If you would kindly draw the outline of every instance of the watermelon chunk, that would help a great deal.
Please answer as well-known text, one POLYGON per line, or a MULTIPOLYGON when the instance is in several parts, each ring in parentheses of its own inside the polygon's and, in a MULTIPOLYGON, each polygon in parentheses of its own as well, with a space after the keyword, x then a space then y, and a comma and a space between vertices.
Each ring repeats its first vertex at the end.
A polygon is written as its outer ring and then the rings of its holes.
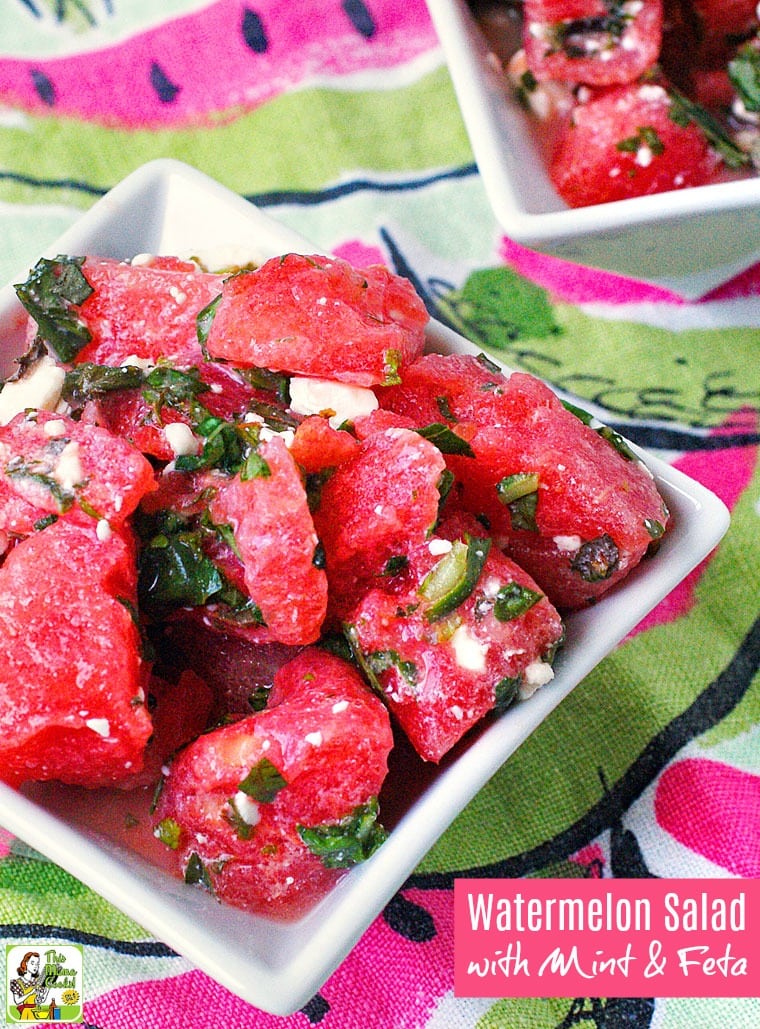
MULTIPOLYGON (((23 303, 31 292, 33 298, 41 294, 45 304, 49 301, 55 280, 67 275, 77 276, 76 266, 81 260, 82 292, 65 290, 50 317, 55 326, 70 319, 78 321, 81 334, 73 354, 57 349, 48 324, 40 330, 61 360, 119 366, 130 359, 155 363, 163 358, 182 366, 197 364, 203 359, 195 325, 197 316, 221 291, 223 277, 197 269, 194 265, 173 259, 136 264, 90 256, 84 259, 60 258, 54 262, 40 261, 26 283, 16 289, 23 303)), ((40 327, 32 314, 29 329, 30 340, 35 337, 40 327)))
POLYGON ((446 463, 436 447, 413 430, 393 428, 372 435, 363 441, 355 457, 339 466, 322 486, 314 516, 315 525, 324 549, 332 610, 340 617, 352 607, 359 595, 375 580, 395 573, 406 564, 408 548, 423 541, 436 522, 441 498, 439 483, 446 463))
POLYGON ((534 581, 508 557, 490 545, 490 539, 458 535, 459 518, 442 530, 426 544, 419 547, 410 559, 416 576, 416 586, 404 592, 376 589, 369 590, 347 619, 347 635, 362 665, 402 727, 418 754, 426 761, 438 762, 488 711, 505 709, 518 695, 527 695, 553 679, 551 660, 563 636, 562 619, 534 581))
POLYGON ((575 107, 569 119, 559 132, 551 157, 549 171, 552 182, 563 199, 573 208, 711 183, 717 180, 721 166, 720 156, 710 146, 702 130, 692 121, 674 120, 674 101, 662 85, 647 83, 610 89, 575 107))
POLYGON ((153 469, 145 457, 128 442, 103 428, 74 421, 70 418, 45 411, 32 411, 14 417, 6 426, 0 426, 0 500, 0 528, 15 535, 27 535, 39 520, 47 516, 90 521, 94 518, 104 520, 112 527, 120 527, 137 507, 141 499, 155 488, 153 469))
POLYGON ((318 541, 300 473, 282 438, 275 435, 258 446, 262 465, 257 473, 246 479, 239 474, 218 484, 218 491, 208 508, 215 524, 231 526, 244 569, 245 581, 249 594, 260 608, 265 622, 275 640, 292 645, 313 643, 318 639, 327 608, 327 580, 324 570, 315 563, 318 541))
POLYGON ((331 379, 364 386, 397 381, 400 369, 422 353, 428 314, 410 283, 377 264, 359 271, 343 259, 312 255, 289 254, 269 260, 257 270, 227 278, 205 342, 210 355, 243 366, 254 366, 309 377, 331 379))
POLYGON ((383 390, 383 405, 426 422, 432 409, 442 403, 451 416, 453 428, 467 434, 473 455, 447 454, 447 464, 458 481, 448 497, 482 520, 497 544, 531 575, 559 609, 570 610, 590 604, 627 575, 665 532, 669 516, 650 473, 616 435, 593 429, 565 407, 548 386, 529 374, 515 372, 507 376, 490 363, 466 356, 430 355, 423 356, 407 374, 403 385, 383 390))
POLYGON ((538 81, 552 79, 597 86, 632 83, 657 61, 661 45, 663 13, 661 0, 641 0, 613 5, 603 0, 523 0, 523 43, 529 67, 538 81))
POLYGON ((141 659, 141 643, 133 615, 136 602, 135 546, 129 537, 113 531, 105 540, 96 533, 94 523, 83 525, 61 520, 13 546, 0 569, 0 634, 3 640, 3 659, 0 670, 0 778, 14 786, 29 780, 55 780, 92 787, 118 783, 133 776, 142 766, 144 749, 152 728, 143 693, 148 668, 141 659))
POLYGON ((266 710, 199 737, 174 759, 156 810, 156 834, 174 850, 178 869, 189 880, 202 882, 224 901, 247 910, 283 916, 299 915, 334 885, 343 868, 364 858, 384 837, 374 820, 376 800, 386 774, 392 736, 387 712, 350 663, 317 648, 308 648, 278 671, 266 710))

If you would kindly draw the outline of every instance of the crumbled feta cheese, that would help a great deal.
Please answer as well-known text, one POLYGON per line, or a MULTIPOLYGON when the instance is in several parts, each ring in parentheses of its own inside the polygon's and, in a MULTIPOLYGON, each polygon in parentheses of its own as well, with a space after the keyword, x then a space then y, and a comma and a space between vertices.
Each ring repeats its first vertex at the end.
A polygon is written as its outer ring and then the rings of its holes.
POLYGON ((277 432, 265 426, 261 430, 259 436, 261 441, 266 442, 276 437, 281 438, 288 449, 292 446, 295 434, 293 429, 287 428, 281 431, 277 432))
POLYGON ((539 688, 550 682, 554 677, 554 671, 550 664, 539 660, 535 660, 526 666, 523 673, 523 682, 520 687, 520 695, 523 699, 527 699, 539 688))
POLYGON ((7 381, 0 391, 0 424, 6 424, 16 415, 29 408, 54 411, 59 403, 65 375, 65 370, 61 367, 48 355, 44 355, 20 378, 7 381))
POLYGON ((348 700, 342 700, 335 703, 332 707, 332 713, 336 714, 341 713, 346 710, 349 706, 348 700))
POLYGON ((435 538, 429 541, 428 548, 432 556, 441 556, 451 551, 453 545, 451 541, 443 539, 435 538))
POLYGON ((238 790, 235 794, 233 799, 234 809, 242 820, 248 825, 253 826, 257 825, 260 819, 260 812, 257 802, 245 792, 238 790))
POLYGON ((154 364, 150 359, 140 357, 134 354, 130 354, 122 361, 120 367, 135 367, 145 371, 153 368, 154 364))
POLYGON ((87 727, 105 739, 109 737, 110 731, 110 724, 107 718, 89 718, 85 723, 87 727))
POLYGON ((555 545, 559 550, 566 552, 576 552, 581 547, 582 541, 580 535, 558 535, 552 538, 555 545))
POLYGON ((370 413, 378 407, 378 401, 372 389, 326 379, 294 377, 290 381, 290 407, 295 413, 304 415, 319 414, 327 415, 331 426, 336 429, 344 422, 370 413))
POLYGON ((169 289, 169 293, 173 300, 179 305, 181 305, 185 303, 187 299, 187 294, 183 291, 179 289, 176 285, 172 285, 169 289))
POLYGON ((449 710, 453 716, 457 721, 461 721, 464 715, 463 709, 458 705, 453 705, 449 710))
POLYGON ((110 525, 106 518, 100 518, 96 525, 96 536, 100 541, 105 542, 112 536, 112 530, 110 525))
POLYGON ((652 149, 646 145, 642 145, 637 148, 635 159, 635 163, 641 167, 647 168, 652 162, 654 155, 652 149))
POLYGON ((79 442, 71 440, 65 445, 59 456, 52 476, 59 484, 63 490, 70 491, 83 480, 83 472, 79 458, 79 442))
POLYGON ((454 651, 457 664, 462 668, 472 671, 484 671, 489 644, 482 642, 472 635, 468 627, 463 624, 458 627, 451 637, 450 641, 454 651))
POLYGON ((198 453, 199 448, 199 444, 190 427, 185 422, 171 422, 164 426, 164 434, 167 441, 173 452, 175 457, 186 455, 194 455, 198 453))
POLYGON ((304 738, 306 742, 314 746, 320 746, 323 741, 323 737, 321 731, 314 731, 316 732, 307 733, 304 738))
POLYGON ((66 429, 66 423, 61 419, 52 419, 44 423, 43 428, 44 434, 51 438, 59 437, 65 435, 66 429))

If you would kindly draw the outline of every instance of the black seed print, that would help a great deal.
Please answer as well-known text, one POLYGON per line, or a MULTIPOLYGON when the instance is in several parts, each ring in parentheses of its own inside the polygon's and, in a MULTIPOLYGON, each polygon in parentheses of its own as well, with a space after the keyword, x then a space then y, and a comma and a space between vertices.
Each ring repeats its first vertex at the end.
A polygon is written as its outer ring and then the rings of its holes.
POLYGON ((256 53, 264 53, 268 50, 269 43, 261 17, 252 8, 246 7, 244 11, 241 26, 241 32, 245 43, 250 49, 256 53))
POLYGON ((150 83, 157 95, 160 101, 164 103, 172 103, 181 88, 170 80, 157 62, 153 62, 150 71, 150 83))
POLYGON ((54 86, 51 80, 42 71, 35 69, 31 69, 30 73, 35 90, 42 101, 48 106, 52 107, 55 103, 56 99, 54 86))
POLYGON ((436 928, 432 917, 428 911, 419 905, 410 901, 399 892, 391 900, 383 911, 383 917, 391 929, 404 938, 416 943, 430 942, 436 935, 436 928))
POLYGON ((316 1025, 321 1022, 330 1010, 330 1006, 326 1000, 319 994, 317 994, 300 1010, 308 1019, 311 1025, 316 1025))
POLYGON ((363 0, 342 0, 342 7, 355 29, 363 36, 368 39, 372 37, 376 30, 376 25, 369 10, 363 0))

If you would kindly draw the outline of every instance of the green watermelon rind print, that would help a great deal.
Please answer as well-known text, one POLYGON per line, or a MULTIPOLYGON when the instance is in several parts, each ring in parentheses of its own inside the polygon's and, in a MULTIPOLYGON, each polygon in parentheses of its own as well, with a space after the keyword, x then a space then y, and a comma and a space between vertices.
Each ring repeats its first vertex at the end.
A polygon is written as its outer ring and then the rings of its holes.
POLYGON ((75 120, 25 115, 22 124, 0 124, 0 200, 9 203, 62 203, 84 208, 140 165, 159 157, 173 157, 193 165, 234 191, 246 195, 286 190, 316 190, 340 179, 345 168, 361 168, 365 174, 398 174, 465 165, 473 160, 468 138, 457 108, 448 72, 440 67, 404 88, 358 92, 319 88, 281 95, 251 112, 220 112, 214 120, 176 130, 130 131, 75 120))

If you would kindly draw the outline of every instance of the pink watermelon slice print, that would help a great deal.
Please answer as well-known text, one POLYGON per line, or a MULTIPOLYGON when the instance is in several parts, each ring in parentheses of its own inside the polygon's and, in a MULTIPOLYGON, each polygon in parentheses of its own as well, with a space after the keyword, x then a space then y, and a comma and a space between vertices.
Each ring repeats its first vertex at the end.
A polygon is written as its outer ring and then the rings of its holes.
POLYGON ((169 20, 114 45, 49 60, 0 58, 0 94, 5 102, 34 113, 79 118, 105 125, 132 128, 202 124, 226 112, 229 116, 250 109, 295 86, 325 78, 347 76, 365 70, 387 69, 405 63, 438 44, 423 0, 388 0, 375 11, 363 0, 302 0, 297 5, 287 0, 259 0, 251 5, 237 0, 220 0, 216 3, 180 18, 169 20), (220 65, 226 69, 223 76, 215 74, 220 65))

